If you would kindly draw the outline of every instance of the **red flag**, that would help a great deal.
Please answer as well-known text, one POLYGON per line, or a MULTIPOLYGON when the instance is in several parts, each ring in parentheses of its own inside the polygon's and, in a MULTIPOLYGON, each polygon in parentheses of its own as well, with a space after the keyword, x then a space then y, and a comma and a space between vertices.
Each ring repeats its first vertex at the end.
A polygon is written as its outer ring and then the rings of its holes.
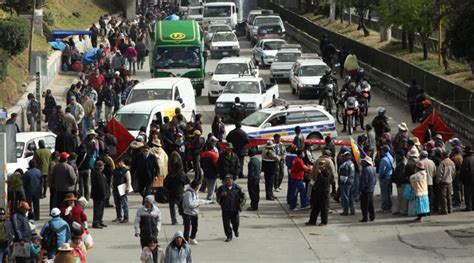
POLYGON ((116 138, 118 142, 117 149, 117 154, 113 157, 116 159, 120 158, 126 151, 131 142, 135 140, 133 137, 126 128, 113 118, 107 123, 107 124, 110 134, 114 135, 116 138))
POLYGON ((428 128, 428 124, 431 123, 434 125, 434 129, 437 134, 441 134, 443 138, 444 142, 450 139, 454 136, 454 131, 450 128, 447 125, 439 116, 434 110, 433 110, 432 114, 422 123, 411 131, 412 134, 419 139, 422 144, 427 143, 424 140, 425 135, 428 128))

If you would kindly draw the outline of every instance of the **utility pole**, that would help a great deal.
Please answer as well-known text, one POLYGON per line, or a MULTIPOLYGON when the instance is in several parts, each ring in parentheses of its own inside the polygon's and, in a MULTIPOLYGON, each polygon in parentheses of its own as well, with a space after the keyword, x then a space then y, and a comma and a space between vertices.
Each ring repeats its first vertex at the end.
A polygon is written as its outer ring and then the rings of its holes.
POLYGON ((32 14, 31 21, 31 27, 30 38, 29 49, 29 53, 28 68, 29 72, 31 72, 31 68, 32 64, 31 60, 32 52, 32 45, 34 33, 34 21, 36 5, 36 0, 32 0, 33 2, 32 14))

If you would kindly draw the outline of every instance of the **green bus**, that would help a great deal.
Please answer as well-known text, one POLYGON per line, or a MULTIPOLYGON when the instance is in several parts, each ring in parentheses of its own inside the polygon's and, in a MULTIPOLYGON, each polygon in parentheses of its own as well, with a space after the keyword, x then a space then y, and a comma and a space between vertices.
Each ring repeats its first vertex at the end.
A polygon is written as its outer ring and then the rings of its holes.
POLYGON ((185 77, 190 79, 196 92, 196 96, 200 96, 204 87, 205 67, 205 63, 203 55, 204 50, 203 39, 203 35, 199 25, 195 20, 180 20, 178 21, 158 21, 155 26, 154 38, 152 38, 151 45, 150 69, 152 78, 168 77, 171 75, 178 77, 185 77))

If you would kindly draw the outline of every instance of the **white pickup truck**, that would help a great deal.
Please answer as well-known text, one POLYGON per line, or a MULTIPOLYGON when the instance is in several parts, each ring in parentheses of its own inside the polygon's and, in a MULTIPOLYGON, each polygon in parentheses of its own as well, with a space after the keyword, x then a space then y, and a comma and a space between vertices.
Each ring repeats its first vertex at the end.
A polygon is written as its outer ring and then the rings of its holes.
POLYGON ((230 110, 235 101, 235 97, 239 97, 241 103, 244 107, 246 117, 257 110, 271 106, 274 99, 279 99, 279 89, 278 84, 266 84, 261 77, 247 76, 243 77, 235 78, 227 82, 223 92, 216 101, 215 114, 224 119, 229 117, 230 110))

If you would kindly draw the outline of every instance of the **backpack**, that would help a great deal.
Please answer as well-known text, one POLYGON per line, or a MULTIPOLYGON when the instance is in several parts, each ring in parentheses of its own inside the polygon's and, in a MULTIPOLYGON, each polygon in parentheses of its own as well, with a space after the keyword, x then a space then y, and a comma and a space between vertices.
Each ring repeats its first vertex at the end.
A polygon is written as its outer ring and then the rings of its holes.
POLYGON ((31 100, 30 103, 30 109, 31 113, 36 115, 37 114, 40 112, 40 108, 39 103, 35 100, 31 100))
POLYGON ((58 229, 53 228, 49 221, 48 223, 49 225, 45 232, 41 241, 41 247, 47 251, 51 251, 57 248, 57 233, 61 232, 66 229, 67 225, 64 225, 58 229))

